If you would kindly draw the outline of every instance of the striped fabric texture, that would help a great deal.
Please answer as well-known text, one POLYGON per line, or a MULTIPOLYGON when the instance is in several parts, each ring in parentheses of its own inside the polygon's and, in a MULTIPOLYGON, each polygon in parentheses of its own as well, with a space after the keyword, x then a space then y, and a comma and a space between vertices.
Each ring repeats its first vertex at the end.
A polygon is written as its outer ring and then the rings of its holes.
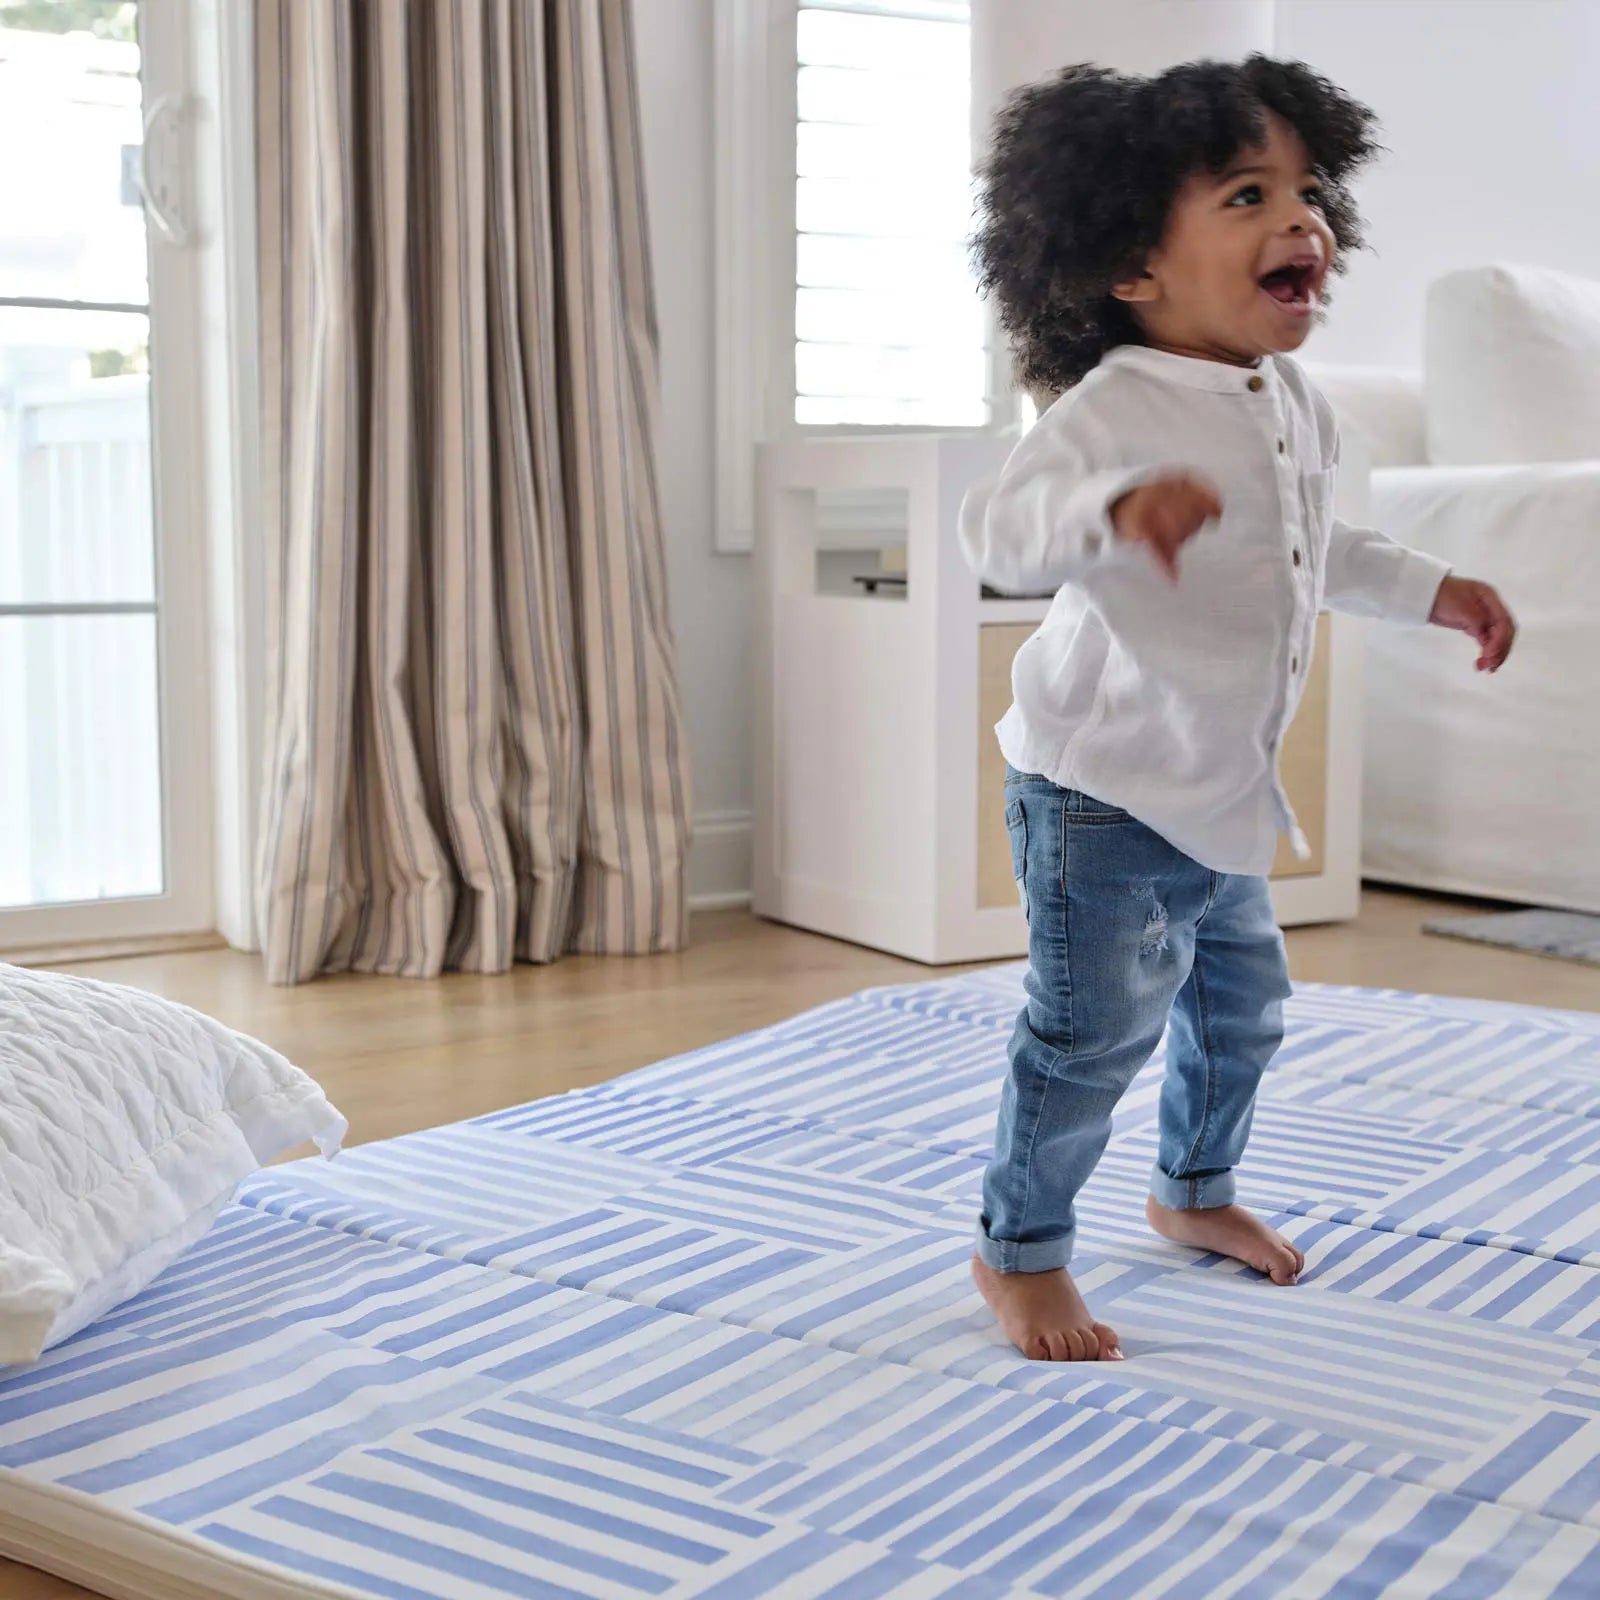
POLYGON ((573 951, 641 953, 675 948, 685 939, 689 782, 670 624, 656 469, 658 377, 628 0, 256 0, 268 666, 258 914, 269 977, 290 983, 342 968, 430 977, 451 966, 489 973, 573 951))
POLYGON ((1123 1333, 1127 1362, 1088 1368, 1025 1363, 995 1332, 968 1279, 972 1222, 1021 978, 1015 970, 866 994, 600 1088, 260 1175, 197 1248, 140 1297, 32 1367, 0 1376, 0 1549, 19 1550, 47 1518, 72 1533, 77 1570, 116 1571, 130 1546, 235 1565, 201 1592, 457 1600, 516 1597, 913 1600, 1047 1596, 1126 1600, 1588 1600, 1600 1585, 1600 1019, 1346 989, 1302 989, 1291 1004, 1288 1044, 1267 1081, 1243 1189, 1309 1256, 1300 1286, 1276 1290, 1233 1263, 1168 1247, 1143 1230, 1140 1200, 1155 1141, 1158 1070, 1135 1085, 1083 1207, 1082 1276, 1095 1306, 1123 1333))

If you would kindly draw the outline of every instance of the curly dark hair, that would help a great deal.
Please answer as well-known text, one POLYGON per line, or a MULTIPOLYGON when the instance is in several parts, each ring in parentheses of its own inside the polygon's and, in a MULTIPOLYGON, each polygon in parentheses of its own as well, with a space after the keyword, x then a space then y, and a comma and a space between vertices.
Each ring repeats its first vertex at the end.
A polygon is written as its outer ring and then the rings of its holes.
POLYGON ((1323 186, 1323 209, 1341 253, 1362 245, 1361 221, 1347 182, 1377 151, 1374 113, 1301 63, 1255 55, 1240 63, 1196 61, 1147 79, 1080 64, 1014 94, 999 115, 990 157, 981 172, 974 254, 982 288, 996 297, 1001 323, 1012 342, 1021 383, 1061 392, 1080 381, 1116 345, 1142 342, 1139 326, 1129 307, 1111 296, 1112 286, 1137 274, 1164 234, 1171 206, 1183 182, 1195 172, 1223 173, 1239 153, 1265 141, 1267 112, 1278 114, 1299 133, 1323 186))

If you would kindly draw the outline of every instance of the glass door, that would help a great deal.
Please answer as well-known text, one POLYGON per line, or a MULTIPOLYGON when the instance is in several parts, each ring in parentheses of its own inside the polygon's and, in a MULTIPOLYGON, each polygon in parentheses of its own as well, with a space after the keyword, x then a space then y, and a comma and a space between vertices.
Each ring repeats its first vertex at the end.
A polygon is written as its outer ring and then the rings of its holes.
POLYGON ((192 398, 183 181, 183 29, 175 0, 0 0, 0 951, 197 930, 211 924, 201 554, 194 544, 194 483, 203 468, 182 417, 192 398))

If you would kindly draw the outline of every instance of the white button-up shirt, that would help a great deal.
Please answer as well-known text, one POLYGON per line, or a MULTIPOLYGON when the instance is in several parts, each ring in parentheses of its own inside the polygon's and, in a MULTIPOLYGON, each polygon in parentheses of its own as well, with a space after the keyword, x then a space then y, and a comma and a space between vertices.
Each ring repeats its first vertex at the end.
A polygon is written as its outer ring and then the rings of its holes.
POLYGON ((1447 565, 1333 517, 1332 502, 1338 443, 1333 411, 1293 360, 1275 356, 1248 370, 1128 345, 1113 351, 1021 439, 995 482, 973 489, 962 508, 961 535, 968 561, 989 586, 1006 594, 1056 594, 1045 622, 1015 657, 1012 708, 996 730, 1009 765, 1125 810, 1212 871, 1264 875, 1270 868, 1281 831, 1305 849, 1278 775, 1278 750, 1304 690, 1321 607, 1418 625, 1428 620, 1447 565), (1109 508, 1133 487, 1176 471, 1204 477, 1219 490, 1224 514, 1183 547, 1176 585, 1143 547, 1115 538, 1109 508))

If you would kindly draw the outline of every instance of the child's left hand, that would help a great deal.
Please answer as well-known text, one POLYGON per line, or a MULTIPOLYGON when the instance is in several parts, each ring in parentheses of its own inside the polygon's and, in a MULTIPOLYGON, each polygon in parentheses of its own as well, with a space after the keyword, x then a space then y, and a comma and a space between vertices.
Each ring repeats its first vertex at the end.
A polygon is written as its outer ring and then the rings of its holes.
POLYGON ((1433 625, 1464 632, 1474 637, 1480 645, 1480 655, 1476 664, 1479 671, 1496 672, 1509 656, 1517 631, 1516 623, 1496 590, 1490 584, 1451 575, 1441 585, 1430 620, 1433 625))

